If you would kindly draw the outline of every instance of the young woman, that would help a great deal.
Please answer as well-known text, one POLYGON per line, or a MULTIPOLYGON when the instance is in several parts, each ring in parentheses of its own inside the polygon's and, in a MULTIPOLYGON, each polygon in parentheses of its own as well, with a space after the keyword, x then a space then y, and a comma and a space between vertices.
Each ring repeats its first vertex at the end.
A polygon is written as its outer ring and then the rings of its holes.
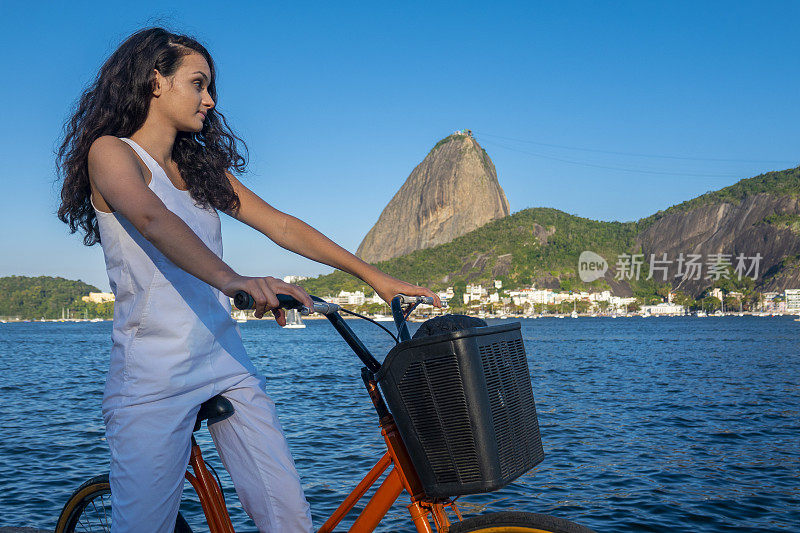
POLYGON ((230 296, 243 289, 257 301, 256 317, 271 309, 279 324, 285 325, 284 311, 277 309, 276 293, 290 294, 310 306, 311 300, 301 288, 270 277, 248 277, 235 273, 223 260, 218 210, 254 228, 284 248, 355 275, 373 287, 388 302, 396 293, 435 296, 430 290, 394 279, 352 255, 305 223, 272 207, 240 182, 229 171, 243 172, 245 161, 223 115, 216 109, 215 67, 209 52, 193 38, 150 27, 131 35, 105 62, 92 85, 84 92, 67 126, 57 161, 63 184, 58 215, 74 232, 82 230, 86 246, 101 242, 115 303, 110 366, 101 406, 111 455, 110 474, 114 532, 172 532, 178 510, 194 420, 201 403, 220 392, 234 404, 236 414, 209 427, 223 463, 230 474, 243 507, 261 531, 291 532, 311 530, 309 509, 273 403, 265 392, 265 378, 257 372, 244 350, 236 322, 230 318, 230 296))

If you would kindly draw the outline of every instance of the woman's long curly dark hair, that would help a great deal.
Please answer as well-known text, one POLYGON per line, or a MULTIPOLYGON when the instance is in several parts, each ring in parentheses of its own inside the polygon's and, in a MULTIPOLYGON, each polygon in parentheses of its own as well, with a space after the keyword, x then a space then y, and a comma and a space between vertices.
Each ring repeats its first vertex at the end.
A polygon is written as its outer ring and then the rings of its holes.
MULTIPOLYGON (((208 92, 217 103, 214 62, 205 47, 191 37, 172 33, 162 28, 154 27, 140 30, 127 38, 102 66, 93 83, 83 92, 72 115, 63 127, 63 141, 56 155, 56 171, 63 180, 58 218, 69 225, 71 233, 81 230, 84 234, 84 245, 92 246, 101 240, 95 213, 90 201, 91 192, 87 160, 90 147, 95 140, 104 135, 128 137, 138 130, 146 119, 155 82, 155 68, 165 77, 173 75, 181 64, 183 57, 192 53, 199 53, 207 60, 211 75, 208 92)), ((207 113, 201 132, 178 132, 172 151, 172 155, 193 199, 200 205, 221 210, 235 210, 239 208, 239 200, 224 172, 230 169, 243 173, 248 161, 237 152, 237 140, 243 144, 246 157, 247 149, 243 141, 232 132, 225 118, 216 105, 207 113)))

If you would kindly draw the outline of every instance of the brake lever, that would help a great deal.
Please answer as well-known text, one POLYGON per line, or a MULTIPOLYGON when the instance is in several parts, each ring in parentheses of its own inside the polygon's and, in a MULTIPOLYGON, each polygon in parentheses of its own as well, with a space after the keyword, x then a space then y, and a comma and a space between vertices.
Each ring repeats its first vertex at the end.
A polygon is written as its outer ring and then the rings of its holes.
POLYGON ((399 294, 400 300, 401 305, 405 305, 424 304, 432 305, 434 301, 433 297, 423 296, 410 296, 402 294, 399 294))
POLYGON ((297 309, 298 313, 303 316, 307 316, 313 313, 318 313, 324 315, 328 315, 334 312, 336 312, 341 308, 337 305, 326 302, 315 302, 314 311, 310 310, 307 306, 303 306, 297 309))

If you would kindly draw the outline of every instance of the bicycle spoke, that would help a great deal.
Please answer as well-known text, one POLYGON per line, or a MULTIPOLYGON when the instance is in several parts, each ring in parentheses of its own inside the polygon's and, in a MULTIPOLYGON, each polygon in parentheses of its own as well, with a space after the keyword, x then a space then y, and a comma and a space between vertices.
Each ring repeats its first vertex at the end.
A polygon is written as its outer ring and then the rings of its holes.
POLYGON ((87 529, 87 526, 82 523, 82 521, 79 521, 79 523, 85 532, 89 533, 93 533, 94 532, 94 528, 93 528, 90 523, 87 529))
POLYGON ((92 497, 83 500, 80 509, 79 514, 73 518, 75 526, 74 531, 89 533, 101 532, 106 533, 110 533, 110 523, 109 514, 106 508, 110 508, 110 503, 105 500, 106 495, 111 496, 108 490, 104 491, 99 491, 92 497), (102 508, 102 512, 97 507, 102 508))
POLYGON ((95 504, 94 500, 91 500, 91 504, 94 509, 95 513, 99 518, 99 513, 95 504))
POLYGON ((101 500, 103 511, 105 526, 108 531, 110 531, 110 527, 108 522, 108 518, 106 512, 106 507, 104 497, 105 499, 105 494, 101 494, 101 500))
POLYGON ((79 518, 77 526, 78 525, 80 525, 84 532, 90 533, 90 530, 86 528, 86 527, 83 523, 81 518, 79 518))
MULTIPOLYGON (((97 518, 100 523, 100 527, 102 527, 103 531, 107 531, 107 529, 105 525, 102 521, 100 515, 100 514, 95 504, 94 498, 91 502, 93 508, 94 508, 97 518)), ((102 499, 102 494, 101 497, 102 499)))

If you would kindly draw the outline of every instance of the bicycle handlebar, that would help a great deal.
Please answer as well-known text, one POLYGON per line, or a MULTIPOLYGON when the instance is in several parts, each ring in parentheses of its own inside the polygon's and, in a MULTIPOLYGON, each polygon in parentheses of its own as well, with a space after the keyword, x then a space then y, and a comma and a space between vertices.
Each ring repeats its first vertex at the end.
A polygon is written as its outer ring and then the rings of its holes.
MULTIPOLYGON (((292 296, 284 294, 275 294, 279 302, 279 307, 285 309, 297 309, 301 315, 308 315, 314 312, 322 314, 326 316, 336 312, 341 308, 338 305, 322 301, 315 301, 313 311, 304 305, 292 296)), ((244 291, 238 291, 234 297, 234 306, 241 310, 246 310, 255 309, 256 303, 253 297, 248 293, 244 291)))
MULTIPOLYGON (((336 304, 316 300, 312 311, 292 296, 284 294, 275 294, 279 302, 279 307, 285 309, 297 309, 303 315, 307 315, 314 312, 326 315, 339 311, 340 307, 336 304)), ((234 303, 235 307, 241 310, 250 310, 255 309, 256 303, 253 297, 245 291, 238 291, 234 297, 234 303)), ((433 297, 423 296, 409 296, 402 294, 395 295, 395 297, 401 305, 424 304, 433 305, 434 301, 433 297)))
MULTIPOLYGON (((326 302, 315 296, 310 296, 314 303, 314 312, 323 314, 370 371, 377 372, 381 365, 339 314, 340 306, 326 302)), ((409 340, 410 336, 406 322, 407 316, 420 304, 433 304, 433 298, 425 296, 410 296, 398 294, 391 301, 392 312, 398 329, 398 333, 401 340, 409 340), (409 305, 407 313, 403 312, 401 305, 409 305)), ((280 307, 286 309, 297 309, 302 314, 306 315, 312 312, 299 301, 291 296, 283 294, 276 294, 280 307)), ((238 291, 234 296, 234 306, 241 310, 255 309, 255 301, 251 295, 244 291, 238 291)))

